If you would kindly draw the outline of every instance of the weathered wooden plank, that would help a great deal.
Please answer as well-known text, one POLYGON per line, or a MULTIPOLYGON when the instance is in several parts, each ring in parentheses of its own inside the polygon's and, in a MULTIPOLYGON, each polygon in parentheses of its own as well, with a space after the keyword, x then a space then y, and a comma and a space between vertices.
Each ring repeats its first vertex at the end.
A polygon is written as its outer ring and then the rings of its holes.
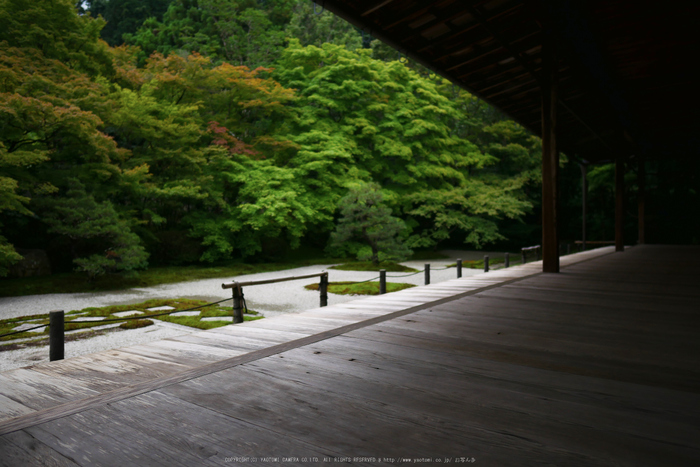
MULTIPOLYGON (((116 450, 125 445, 136 449, 141 452, 147 452, 152 459, 155 453, 159 459, 159 464, 206 465, 214 465, 221 464, 225 459, 217 457, 222 448, 209 440, 198 442, 197 438, 184 426, 177 427, 172 425, 165 431, 160 425, 161 418, 156 416, 157 410, 132 409, 130 399, 126 404, 122 403, 118 409, 109 405, 73 415, 68 418, 84 427, 100 427, 100 433, 106 434, 113 440, 111 448, 116 450), (144 422, 144 416, 148 419, 144 422)), ((84 447, 77 445, 75 450, 81 452, 84 447)), ((90 440, 84 440, 81 444, 88 444, 90 440)), ((60 437, 65 436, 62 432, 56 434, 60 437)), ((91 464, 93 459, 86 459, 91 464)))
POLYGON ((79 385, 98 392, 109 391, 122 386, 156 379, 171 375, 188 368, 179 361, 165 361, 153 355, 138 355, 128 352, 124 349, 114 350, 33 366, 32 370, 52 377, 57 376, 76 381, 79 385))
POLYGON ((12 467, 30 465, 37 465, 49 467, 71 467, 79 465, 70 459, 63 456, 28 434, 22 431, 17 431, 0 437, 0 466, 5 466, 12 467))
MULTIPOLYGON (((97 394, 97 392, 81 385, 77 381, 56 375, 48 378, 46 374, 25 368, 21 368, 0 374, 0 395, 12 399, 33 409, 40 409, 88 396, 97 394)), ((4 413, 4 409, 0 408, 0 413, 4 413)))
POLYGON ((355 310, 361 310, 365 309, 370 311, 374 311, 378 314, 394 311, 405 308, 404 304, 399 305, 395 304, 371 303, 363 303, 349 302, 347 303, 339 304, 338 307, 342 307, 355 310))
MULTIPOLYGON (((650 361, 655 359, 659 353, 674 353, 676 360, 694 360, 692 355, 687 355, 688 351, 696 350, 700 352, 700 342, 691 338, 695 333, 685 322, 685 327, 667 325, 665 334, 662 326, 649 328, 649 322, 639 326, 630 328, 626 323, 639 315, 621 317, 609 315, 602 325, 588 315, 584 321, 580 315, 571 311, 568 306, 558 308, 555 316, 551 313, 543 319, 534 319, 529 312, 536 312, 541 308, 529 303, 530 309, 524 309, 517 315, 500 314, 496 311, 483 311, 482 304, 489 300, 481 300, 476 303, 467 304, 467 311, 452 308, 437 307, 422 311, 400 320, 393 320, 394 325, 406 327, 408 322, 412 328, 445 324, 456 327, 467 328, 488 334, 510 334, 510 338, 515 337, 541 338, 545 346, 544 339, 555 339, 563 342, 559 348, 563 351, 572 346, 578 349, 593 346, 621 347, 624 354, 650 361), (672 339, 670 334, 676 337, 688 337, 689 339, 672 339)), ((657 313, 656 318, 661 320, 657 313)))
POLYGON ((0 393, 0 420, 10 419, 18 416, 34 412, 34 409, 23 404, 14 399, 0 393))
POLYGON ((466 299, 430 308, 435 312, 446 312, 453 313, 458 316, 467 315, 483 315, 516 319, 527 319, 535 321, 539 320, 548 323, 569 322, 574 319, 580 326, 606 328, 617 327, 632 332, 641 332, 645 330, 652 332, 660 331, 667 328, 675 332, 688 333, 692 332, 693 327, 688 328, 688 320, 686 314, 669 311, 663 314, 653 310, 640 310, 633 308, 613 308, 601 305, 593 307, 578 303, 571 303, 554 307, 548 306, 535 300, 522 301, 508 297, 501 297, 477 295, 466 299))
POLYGON ((186 461, 181 461, 177 454, 172 455, 159 449, 154 443, 147 444, 148 438, 137 443, 121 442, 97 425, 88 426, 76 421, 73 417, 65 417, 39 425, 30 427, 24 431, 66 458, 73 459, 85 465, 164 465, 187 466, 186 461))
POLYGON ((123 348, 122 351, 129 353, 150 357, 152 356, 162 360, 188 364, 193 367, 206 363, 222 360, 246 353, 246 350, 225 349, 208 345, 163 340, 141 345, 123 348))
POLYGON ((269 345, 273 345, 304 337, 307 334, 289 331, 287 330, 283 331, 271 329, 266 329, 248 326, 231 325, 211 329, 206 332, 219 333, 234 337, 250 338, 270 343, 269 345))
MULTIPOLYGON (((667 452, 666 442, 685 446, 686 459, 693 458, 692 446, 699 430, 690 423, 666 419, 662 416, 650 417, 646 410, 632 411, 613 406, 601 408, 593 404, 545 398, 531 387, 505 390, 487 380, 474 384, 471 379, 457 375, 447 378, 437 370, 434 377, 441 379, 425 378, 422 385, 415 382, 415 376, 396 371, 397 378, 388 383, 382 370, 360 377, 326 366, 322 371, 315 364, 319 354, 297 349, 286 354, 284 359, 271 358, 251 363, 245 367, 262 373, 268 378, 302 382, 306 386, 337 393, 339 397, 369 402, 397 418, 403 418, 405 413, 417 414, 432 419, 438 418, 475 429, 484 429, 491 433, 489 441, 498 444, 492 433, 505 433, 519 439, 532 440, 551 449, 571 451, 585 457, 587 448, 581 445, 581 438, 595 445, 598 451, 623 451, 627 458, 642 461, 652 458, 663 459, 667 452), (488 404, 484 405, 484 394, 488 394, 488 404), (603 430, 599 425, 605 419, 603 430)), ((533 448, 526 443, 519 446, 510 440, 510 447, 519 447, 526 451, 533 448)), ((319 343, 314 347, 323 348, 325 343, 319 343)))
MULTIPOLYGON (((437 340, 416 339, 376 332, 371 327, 353 332, 348 335, 358 339, 357 344, 346 345, 346 338, 325 341, 285 353, 283 360, 270 359, 249 363, 246 367, 256 368, 273 361, 278 365, 288 365, 292 367, 314 367, 312 372, 323 374, 339 372, 362 379, 424 390, 436 394, 460 394, 460 400, 467 401, 471 399, 481 402, 486 394, 490 405, 496 403, 496 395, 501 394, 499 401, 516 411, 518 404, 528 404, 526 394, 541 401, 560 401, 580 405, 591 405, 600 409, 645 414, 692 428, 700 415, 696 394, 540 369, 528 368, 518 364, 482 358, 473 358, 468 352, 469 345, 453 340, 446 342, 437 340), (401 347, 412 347, 411 351, 402 351, 401 347), (376 341, 368 343, 363 340, 376 341)), ((557 416, 545 403, 544 410, 553 416, 557 416)))
POLYGON ((359 322, 369 318, 381 315, 386 313, 386 311, 381 311, 366 309, 355 309, 345 308, 340 311, 338 310, 327 312, 318 311, 301 313, 303 316, 311 318, 325 318, 336 319, 345 323, 345 324, 359 322))
POLYGON ((683 279, 689 279, 686 275, 675 277, 671 273, 667 273, 664 282, 659 282, 657 273, 647 278, 637 275, 624 281, 620 281, 606 275, 579 274, 577 270, 567 270, 560 275, 543 282, 527 278, 516 285, 520 287, 532 287, 538 289, 560 289, 599 293, 606 292, 615 294, 620 293, 647 294, 662 293, 674 295, 700 296, 700 291, 696 288, 689 288, 689 285, 695 285, 700 277, 699 275, 683 284, 683 279))
MULTIPOLYGON (((217 459, 222 462, 224 456, 248 456, 252 457, 277 456, 320 457, 323 452, 329 453, 329 451, 297 440, 295 435, 280 436, 277 430, 272 431, 263 429, 256 423, 248 423, 235 416, 227 416, 206 407, 206 402, 221 392, 219 388, 210 388, 209 393, 193 403, 182 400, 159 391, 148 393, 131 399, 118 402, 101 410, 106 417, 117 416, 130 425, 132 419, 134 431, 150 433, 166 445, 187 446, 191 452, 200 452, 212 459, 217 459)), ((339 455, 336 450, 330 446, 330 452, 339 455)), ((231 397, 236 397, 236 393, 230 393, 231 397)))
MULTIPOLYGON (((495 336, 491 339, 482 337, 478 340, 471 338, 467 340, 469 347, 476 355, 508 363, 513 363, 526 366, 588 376, 603 377, 614 380, 646 384, 681 390, 697 391, 700 387, 700 374, 687 368, 675 368, 668 366, 634 362, 584 354, 553 352, 547 347, 526 346, 522 342, 512 343, 507 340, 499 340, 500 336, 495 336), (520 350, 512 352, 503 351, 511 348, 520 350)), ((455 356, 450 357, 450 363, 444 362, 445 356, 434 352, 424 352, 402 347, 386 347, 376 344, 371 347, 382 351, 378 358, 389 358, 390 354, 399 355, 403 358, 430 359, 431 363, 441 365, 445 371, 461 362, 461 357, 455 356)), ((442 330, 442 336, 460 339, 464 339, 464 333, 451 328, 442 330)), ((394 321, 377 325, 381 329, 399 329, 399 334, 404 332, 405 328, 397 327, 394 321)), ((334 345, 340 340, 336 339, 328 345, 334 345)), ((465 364, 470 363, 468 359, 465 364)))
MULTIPOLYGON (((208 408, 267 429, 287 433, 293 433, 295 438, 313 445, 328 446, 341 453, 351 453, 358 456, 404 456, 411 457, 464 456, 471 455, 477 457, 483 453, 473 440, 467 441, 464 435, 465 428, 457 423, 445 421, 437 426, 427 426, 425 421, 409 413, 398 416, 385 410, 378 404, 367 401, 354 400, 304 384, 302 375, 295 379, 273 377, 265 378, 241 368, 231 372, 226 371, 166 388, 161 391, 187 401, 197 401, 208 408), (207 389, 214 386, 219 389, 215 394, 207 389), (278 397, 287 393, 289 397, 278 397)), ((503 448, 495 458, 505 460, 515 452, 497 443, 503 448)), ((492 437, 493 433, 483 433, 482 438, 492 437)))
POLYGON ((237 350, 243 352, 260 349, 269 346, 269 341, 265 341, 252 337, 233 336, 222 333, 217 333, 205 331, 200 333, 189 334, 166 339, 169 341, 208 346, 231 350, 237 350))

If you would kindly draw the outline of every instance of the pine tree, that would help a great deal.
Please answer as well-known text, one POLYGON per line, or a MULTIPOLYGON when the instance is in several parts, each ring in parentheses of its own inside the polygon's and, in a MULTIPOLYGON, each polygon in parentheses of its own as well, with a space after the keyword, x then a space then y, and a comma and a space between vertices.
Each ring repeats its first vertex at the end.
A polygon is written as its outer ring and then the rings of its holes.
POLYGON ((355 244, 358 259, 362 261, 370 260, 377 266, 381 260, 392 260, 399 261, 405 259, 413 253, 401 240, 401 233, 406 230, 405 224, 398 218, 391 216, 391 209, 384 204, 380 186, 374 183, 364 183, 350 189, 349 193, 340 202, 342 216, 335 231, 331 236, 330 249, 344 249, 353 248, 353 243, 348 242, 354 239, 358 240, 366 246, 359 248, 355 244))

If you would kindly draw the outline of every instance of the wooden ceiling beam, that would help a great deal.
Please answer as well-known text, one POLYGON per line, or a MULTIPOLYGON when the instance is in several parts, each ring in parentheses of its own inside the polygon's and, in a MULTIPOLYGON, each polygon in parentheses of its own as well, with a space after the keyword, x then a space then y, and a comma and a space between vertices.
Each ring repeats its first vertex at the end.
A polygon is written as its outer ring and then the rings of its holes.
MULTIPOLYGON (((507 40, 504 39, 500 33, 494 29, 477 9, 465 2, 465 8, 472 13, 473 16, 483 24, 486 29, 490 31, 493 35, 506 49, 510 51, 515 58, 528 70, 541 86, 542 84, 542 78, 534 69, 527 58, 523 57, 520 53, 511 47, 507 40)), ((585 121, 563 100, 559 98, 559 103, 562 107, 565 110, 571 114, 583 125, 590 131, 599 138, 603 145, 612 151, 612 149, 608 143, 585 121)))
POLYGON ((422 2, 419 7, 412 10, 406 13, 401 17, 392 23, 387 24, 384 28, 385 31, 389 31, 396 27, 412 21, 417 20, 421 16, 430 13, 432 8, 434 8, 436 4, 446 2, 433 2, 427 6, 422 2))
MULTIPOLYGON (((450 36, 437 40, 433 41, 426 45, 416 49, 416 53, 422 54, 427 49, 431 47, 443 47, 445 43, 460 38, 461 41, 465 39, 459 37, 468 32, 479 27, 481 23, 477 22, 476 23, 468 25, 454 31, 450 36)), ((515 7, 508 8, 495 14, 490 18, 491 20, 499 18, 504 15, 509 14, 514 14, 515 10, 520 9, 520 4, 515 7)))
POLYGON ((540 86, 534 79, 530 79, 517 85, 512 86, 508 88, 501 90, 492 94, 485 94, 486 99, 492 99, 503 94, 509 93, 521 87, 535 84, 531 88, 525 91, 528 93, 534 90, 539 90, 540 86))
POLYGON ((361 16, 364 17, 383 7, 388 4, 393 2, 395 0, 386 0, 367 10, 363 13, 362 12, 361 16))

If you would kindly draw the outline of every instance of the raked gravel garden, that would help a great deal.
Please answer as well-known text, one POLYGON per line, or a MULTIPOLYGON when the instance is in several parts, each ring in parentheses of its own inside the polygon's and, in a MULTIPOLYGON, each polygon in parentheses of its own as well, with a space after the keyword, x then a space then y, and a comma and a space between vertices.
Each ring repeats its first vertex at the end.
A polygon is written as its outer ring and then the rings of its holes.
MULTIPOLYGON (((198 305, 220 301, 231 297, 231 290, 222 289, 221 284, 232 280, 249 281, 317 273, 327 269, 330 282, 363 281, 377 277, 379 273, 372 271, 350 271, 331 269, 332 263, 242 276, 191 281, 118 291, 91 293, 53 294, 0 298, 0 319, 21 318, 3 332, 23 330, 43 323, 42 316, 23 318, 34 315, 46 315, 49 311, 60 310, 66 312, 66 333, 65 354, 67 358, 174 337, 212 327, 232 324, 231 300, 199 310, 189 310, 198 305), (146 316, 166 312, 171 314, 145 321, 100 322, 108 319, 146 316), (70 324, 81 322, 89 324, 70 324)), ((319 293, 304 287, 319 282, 314 278, 263 285, 245 287, 243 291, 249 309, 259 313, 246 315, 247 320, 305 311, 319 306, 319 293)), ((18 339, 0 341, 0 372, 48 361, 48 337, 44 334, 28 337, 32 332, 27 332, 18 339)), ((482 259, 485 252, 471 252, 449 250, 440 252, 449 258, 434 260, 401 262, 406 266, 422 271, 426 263, 431 263, 431 284, 456 278, 456 268, 443 269, 461 257, 464 261, 482 259)), ((424 285, 424 273, 410 275, 398 272, 389 272, 387 281, 418 285, 424 285)), ((363 296, 328 293, 328 304, 332 305, 358 299, 363 296)), ((462 277, 484 273, 479 269, 465 269, 462 277)), ((44 328, 35 330, 41 334, 44 328)))

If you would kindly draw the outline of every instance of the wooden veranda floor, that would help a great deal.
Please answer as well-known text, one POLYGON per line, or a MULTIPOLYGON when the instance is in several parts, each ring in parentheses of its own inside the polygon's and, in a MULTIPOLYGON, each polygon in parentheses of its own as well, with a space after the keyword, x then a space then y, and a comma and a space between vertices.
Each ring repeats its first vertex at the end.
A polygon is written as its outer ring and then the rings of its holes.
POLYGON ((541 274, 537 263, 287 316, 215 329, 178 338, 10 371, 0 375, 0 463, 4 465, 210 465, 251 463, 277 465, 349 462, 363 466, 387 462, 432 465, 474 460, 476 465, 546 465, 569 466, 614 465, 700 465, 700 382, 699 353, 700 247, 638 246, 619 254, 603 249, 564 257, 561 274, 541 274))

